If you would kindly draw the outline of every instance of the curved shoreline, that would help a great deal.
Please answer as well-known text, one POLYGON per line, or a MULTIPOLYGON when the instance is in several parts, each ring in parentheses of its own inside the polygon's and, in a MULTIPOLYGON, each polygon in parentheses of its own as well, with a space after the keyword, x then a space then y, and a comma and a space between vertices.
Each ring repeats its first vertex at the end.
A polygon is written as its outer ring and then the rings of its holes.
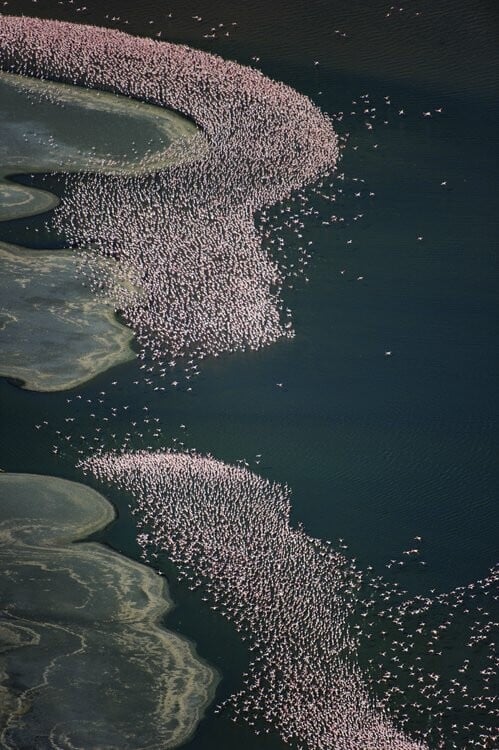
POLYGON ((161 622, 171 606, 164 580, 147 568, 95 542, 87 542, 83 539, 115 519, 114 509, 104 497, 89 487, 63 479, 38 475, 0 474, 0 491, 3 497, 0 527, 2 568, 0 585, 9 602, 0 630, 4 646, 0 673, 17 675, 8 688, 3 686, 2 704, 12 713, 3 720, 2 740, 30 744, 30 737, 58 734, 90 748, 113 747, 134 750, 139 737, 142 748, 175 747, 190 738, 213 696, 218 678, 214 670, 196 655, 194 644, 166 629, 161 622), (135 690, 143 682, 138 701, 148 716, 134 713, 130 680, 135 690), (96 667, 100 672, 99 700, 93 699, 96 667), (21 599, 15 598, 18 577, 25 581, 21 599), (35 660, 29 656, 38 643, 43 648, 35 660), (105 690, 112 678, 112 692, 105 690), (110 726, 108 711, 115 717, 110 726), (50 590, 48 603, 43 592, 50 590))
MULTIPOLYGON (((49 191, 38 188, 30 187, 16 182, 13 178, 18 175, 26 174, 26 172, 19 170, 9 170, 7 171, 0 169, 0 222, 30 217, 50 211, 59 205, 59 198, 54 194, 49 191), (4 202, 1 197, 10 191, 19 196, 26 195, 25 200, 21 203, 8 203, 6 208, 2 205, 4 202), (13 206, 24 205, 24 208, 13 210, 13 206), (27 209, 24 204, 28 202, 32 203, 31 208, 27 209)), ((29 172, 35 172, 35 169, 30 169, 29 172)))
POLYGON ((181 145, 176 165, 150 176, 108 179, 97 174, 84 182, 71 178, 69 196, 55 212, 56 225, 75 246, 85 246, 92 240, 102 256, 111 252, 132 274, 143 290, 143 304, 138 305, 125 294, 118 304, 141 346, 156 356, 217 355, 222 352, 261 348, 293 333, 290 321, 286 322, 281 294, 286 274, 262 247, 263 233, 255 230, 254 213, 285 198, 334 169, 338 155, 338 141, 330 120, 306 97, 287 86, 263 76, 261 72, 189 47, 137 37, 110 29, 62 22, 5 16, 0 21, 1 67, 24 74, 113 91, 187 115, 202 129, 200 157, 185 161, 181 145))
MULTIPOLYGON (((48 191, 18 183, 9 176, 53 171, 134 175, 175 164, 179 144, 183 144, 187 155, 197 131, 191 122, 171 111, 112 94, 0 72, 0 94, 5 94, 4 112, 0 114, 0 131, 7 140, 0 139, 0 221, 19 219, 51 211, 60 203, 59 197, 48 191), (80 113, 85 122, 92 124, 98 137, 95 149, 75 140, 70 126, 72 113, 80 113), (101 137, 102 123, 116 122, 120 136, 112 137, 114 156, 104 153, 109 139, 105 132, 101 137), (17 117, 21 125, 14 129, 17 117), (130 123, 135 128, 129 135, 130 123)), ((52 392, 74 388, 116 365, 134 359, 137 353, 131 348, 133 332, 117 319, 111 293, 107 295, 107 306, 101 292, 98 299, 74 281, 85 264, 85 258, 79 261, 64 250, 50 251, 24 248, 0 242, 0 257, 3 265, 24 278, 10 290, 4 289, 0 341, 2 348, 0 374, 29 390, 52 392), (67 301, 66 311, 62 310, 60 299, 52 300, 53 294, 67 301), (67 350, 60 351, 59 341, 70 342, 67 350), (64 279, 55 290, 52 269, 57 280, 64 279), (38 317, 44 317, 44 326, 39 325, 38 317), (44 356, 45 349, 56 355, 44 356), (22 325, 23 317, 31 325, 22 325)), ((107 289, 123 282, 119 277, 113 280, 111 271, 106 279, 107 289)), ((103 281, 102 268, 98 268, 99 282, 103 281)))
POLYGON ((21 381, 24 388, 34 391, 53 392, 75 388, 114 366, 134 359, 136 355, 131 346, 134 338, 133 332, 118 320, 114 309, 107 301, 84 286, 78 278, 80 260, 75 252, 64 250, 32 250, 0 242, 0 257, 2 297, 2 310, 0 314, 0 343, 2 350, 0 361, 0 376, 21 381))
POLYGON ((199 130, 191 120, 172 110, 105 90, 84 87, 0 70, 0 86, 6 99, 5 106, 7 119, 0 122, 20 148, 22 155, 0 154, 3 171, 8 173, 43 172, 85 172, 114 175, 138 175, 168 168, 175 164, 175 147, 180 143, 187 144, 199 135, 199 130), (22 140, 17 132, 10 132, 11 116, 25 119, 30 128, 30 138, 22 140), (75 140, 71 122, 79 115, 83 139, 75 140), (33 104, 38 107, 37 121, 32 122, 30 108, 33 104), (33 136, 44 147, 33 153, 33 136), (110 141, 105 130, 114 126, 116 133, 110 141), (87 131, 97 120, 98 124, 86 143, 87 131))

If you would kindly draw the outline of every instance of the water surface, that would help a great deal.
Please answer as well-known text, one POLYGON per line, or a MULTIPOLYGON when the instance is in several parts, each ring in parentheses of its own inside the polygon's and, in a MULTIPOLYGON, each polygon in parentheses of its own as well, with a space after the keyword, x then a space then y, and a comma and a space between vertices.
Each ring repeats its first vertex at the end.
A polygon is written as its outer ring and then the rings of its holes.
MULTIPOLYGON (((192 392, 159 392, 143 386, 137 363, 129 363, 101 376, 75 394, 30 394, 1 382, 3 465, 11 470, 50 473, 77 479, 74 454, 87 449, 87 440, 58 461, 33 425, 47 421, 54 432, 67 416, 75 417, 79 435, 95 435, 86 398, 97 404, 100 391, 106 391, 106 414, 128 405, 126 421, 113 420, 117 443, 132 419, 140 424, 144 439, 134 430, 133 445, 171 443, 173 437, 228 462, 263 454, 257 471, 293 488, 293 519, 321 538, 345 539, 353 557, 385 574, 385 564, 420 534, 425 566, 401 568, 397 575, 410 592, 444 591, 482 576, 497 560, 497 349, 497 215, 493 197, 497 176, 497 107, 493 97, 498 52, 492 40, 497 17, 486 2, 421 2, 387 18, 387 3, 318 2, 273 4, 253 1, 240 7, 220 2, 201 10, 195 2, 171 3, 173 20, 157 2, 106 4, 105 11, 90 1, 77 20, 114 25, 130 32, 182 41, 250 64, 256 55, 264 72, 299 89, 331 113, 345 113, 335 127, 350 136, 341 167, 345 174, 334 206, 325 206, 319 196, 311 196, 320 215, 306 233, 314 242, 308 284, 297 284, 285 297, 293 311, 297 338, 258 353, 236 355, 205 363, 192 392), (143 422, 143 406, 161 418, 164 438, 154 439, 143 422), (238 27, 206 39, 212 26, 238 21, 238 27), (373 132, 367 129, 364 109, 376 107, 373 132), (323 226, 333 213, 346 220, 323 226), (192 14, 205 16, 203 24, 193 23, 192 14), (370 103, 353 105, 366 93, 370 103)), ((166 623, 197 642, 199 653, 222 671, 221 698, 237 688, 248 657, 234 630, 180 582, 168 560, 159 560, 178 606, 166 623)), ((187 746, 193 750, 283 748, 277 738, 260 737, 220 716, 207 717, 187 746)), ((131 557, 138 557, 134 521, 122 496, 113 494, 120 518, 98 538, 131 557)), ((14 243, 23 232, 13 221, 0 228, 0 235, 14 243)), ((33 11, 32 3, 15 2, 8 9, 33 11)), ((54 15, 54 8, 39 1, 36 12, 54 15)), ((70 6, 59 6, 60 17, 75 19, 70 6)), ((35 229, 43 225, 33 221, 29 238, 36 243, 35 229)))

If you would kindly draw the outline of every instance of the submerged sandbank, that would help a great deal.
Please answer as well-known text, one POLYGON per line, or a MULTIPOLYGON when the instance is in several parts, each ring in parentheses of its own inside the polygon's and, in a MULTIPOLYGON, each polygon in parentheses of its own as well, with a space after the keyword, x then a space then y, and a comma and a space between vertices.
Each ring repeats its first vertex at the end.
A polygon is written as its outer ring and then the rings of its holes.
POLYGON ((16 183, 8 178, 9 170, 4 170, 0 169, 0 221, 16 219, 31 216, 49 211, 59 204, 58 198, 51 192, 16 183))
POLYGON ((189 154, 188 143, 199 131, 191 121, 172 111, 112 93, 18 75, 0 71, 0 98, 2 105, 0 112, 0 221, 34 215, 54 208, 59 202, 57 197, 46 191, 19 184, 6 179, 9 175, 22 173, 86 171, 96 173, 134 175, 162 169, 179 162, 178 144, 184 144, 184 157, 189 154))
POLYGON ((114 309, 110 302, 84 286, 78 275, 79 261, 78 255, 70 251, 34 251, 0 242, 0 290, 2 301, 0 312, 0 375, 22 381, 26 389, 40 391, 58 391, 75 387, 117 364, 133 359, 135 355, 131 348, 133 332, 117 320, 114 309))
MULTIPOLYGON (((255 215, 262 215, 268 207, 288 199, 306 201, 304 186, 319 179, 329 179, 339 156, 338 140, 330 120, 307 98, 291 88, 265 77, 261 72, 189 47, 135 37, 106 28, 4 15, 0 24, 0 67, 39 78, 57 79, 87 87, 115 90, 128 97, 152 102, 188 116, 203 130, 193 141, 205 147, 191 157, 177 159, 174 167, 131 179, 95 174, 75 177, 54 217, 54 225, 78 248, 91 244, 105 257, 112 254, 124 268, 133 269, 137 283, 142 287, 144 304, 137 305, 124 294, 119 305, 127 322, 134 328, 142 351, 175 359, 189 354, 198 357, 259 348, 294 335, 281 294, 287 279, 298 272, 282 269, 263 245, 266 230, 255 225, 255 215)), ((299 250, 303 257, 308 249, 300 244, 299 250)))
POLYGON ((87 486, 53 477, 21 474, 0 474, 0 593, 6 605, 0 623, 1 656, 0 661, 0 745, 10 747, 60 746, 127 750, 169 748, 182 743, 193 732, 213 694, 216 678, 213 670, 197 658, 191 644, 157 624, 170 606, 163 580, 151 570, 96 543, 71 544, 112 521, 115 513, 105 498, 87 486))

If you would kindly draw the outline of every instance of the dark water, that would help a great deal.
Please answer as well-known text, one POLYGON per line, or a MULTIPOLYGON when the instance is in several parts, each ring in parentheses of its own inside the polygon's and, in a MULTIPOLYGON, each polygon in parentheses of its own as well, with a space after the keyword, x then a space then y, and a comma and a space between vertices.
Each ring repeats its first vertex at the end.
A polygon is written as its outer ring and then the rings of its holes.
MULTIPOLYGON (((345 538, 353 557, 379 571, 419 534, 427 567, 400 573, 400 580, 411 591, 446 590, 484 575, 498 559, 497 380, 497 215, 494 192, 497 181, 497 14, 491 2, 404 2, 404 10, 390 12, 389 2, 210 2, 208 11, 201 2, 105 3, 105 10, 87 0, 88 11, 77 13, 70 4, 10 2, 4 10, 113 26, 130 32, 184 42, 247 63, 256 54, 263 72, 304 92, 329 113, 345 112, 337 130, 350 136, 339 170, 345 174, 333 208, 314 198, 322 216, 306 230, 314 244, 308 284, 300 282, 285 297, 294 314, 297 338, 257 353, 231 356, 205 363, 192 393, 156 392, 127 384, 137 377, 137 364, 120 366, 78 391, 91 399, 103 388, 113 393, 108 403, 128 403, 138 414, 145 403, 163 422, 165 434, 180 436, 179 424, 187 424, 185 443, 228 462, 262 453, 261 473, 292 486, 294 515, 312 534, 329 539, 345 538), (359 112, 376 107, 372 132, 359 112), (202 38, 214 26, 231 22, 213 39, 202 38), (327 226, 320 223, 333 212, 346 220, 327 226), (370 97, 366 106, 352 105, 364 93, 370 97), (191 19, 198 13, 207 19, 200 24, 191 19), (108 389, 111 379, 119 380, 115 391, 108 389), (123 20, 106 21, 105 13, 123 20)), ((44 473, 78 479, 73 455, 57 460, 32 426, 45 418, 56 427, 67 411, 66 396, 27 393, 1 381, 3 469, 44 473)), ((175 572, 164 562, 177 608, 167 623, 197 642, 199 653, 223 672, 219 695, 235 689, 248 658, 233 629, 175 581, 175 572)), ((224 719, 207 717, 187 747, 197 750, 234 747, 251 749, 282 747, 278 739, 258 737, 224 719)), ((139 555, 125 498, 109 495, 120 511, 118 521, 99 538, 132 557, 139 555)), ((75 408, 82 434, 92 426, 83 406, 75 408)), ((0 236, 13 240, 14 221, 0 228, 0 236)))

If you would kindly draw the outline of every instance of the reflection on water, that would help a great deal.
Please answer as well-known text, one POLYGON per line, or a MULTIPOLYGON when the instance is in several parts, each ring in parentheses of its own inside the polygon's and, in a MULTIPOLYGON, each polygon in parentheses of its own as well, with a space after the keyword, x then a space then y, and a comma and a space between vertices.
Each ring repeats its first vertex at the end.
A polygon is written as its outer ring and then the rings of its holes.
POLYGON ((0 535, 2 542, 0 588, 2 601, 8 603, 0 624, 2 690, 0 696, 2 711, 2 747, 89 747, 121 750, 141 748, 166 748, 178 745, 193 731, 212 693, 215 680, 213 671, 197 659, 189 643, 156 624, 169 607, 162 579, 147 568, 129 560, 96 543, 71 544, 112 521, 113 508, 101 495, 82 485, 52 477, 21 474, 1 474, 0 479, 1 514, 0 535))

